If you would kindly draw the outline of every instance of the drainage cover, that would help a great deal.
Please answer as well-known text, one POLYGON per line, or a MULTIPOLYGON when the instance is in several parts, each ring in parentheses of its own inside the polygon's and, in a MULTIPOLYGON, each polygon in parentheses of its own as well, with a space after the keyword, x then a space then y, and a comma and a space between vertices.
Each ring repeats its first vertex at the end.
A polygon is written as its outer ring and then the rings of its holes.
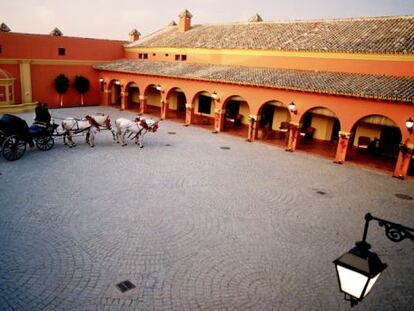
POLYGON ((395 194, 396 197, 400 199, 407 200, 414 200, 412 199, 414 198, 409 195, 397 193, 398 194, 395 194))
POLYGON ((317 191, 316 192, 316 193, 322 195, 326 195, 327 193, 323 191, 319 191, 321 190, 317 191))
POLYGON ((173 135, 177 134, 175 133, 177 132, 168 132, 168 134, 173 135))
POLYGON ((169 144, 165 144, 165 146, 172 146, 169 144))
POLYGON ((116 285, 117 288, 123 293, 136 287, 131 281, 127 280, 122 282, 121 282, 117 284, 116 285))
POLYGON ((226 146, 222 146, 222 147, 219 148, 225 150, 230 150, 231 148, 226 146))

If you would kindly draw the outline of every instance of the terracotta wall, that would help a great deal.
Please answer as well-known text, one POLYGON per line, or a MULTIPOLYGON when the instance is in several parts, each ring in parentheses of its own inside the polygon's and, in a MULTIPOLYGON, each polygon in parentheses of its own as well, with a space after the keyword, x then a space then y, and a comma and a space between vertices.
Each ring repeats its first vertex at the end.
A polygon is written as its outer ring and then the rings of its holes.
POLYGON ((2 46, 2 51, 0 58, 13 59, 38 59, 71 60, 111 60, 124 57, 123 45, 126 41, 95 39, 60 36, 41 35, 37 34, 9 33, 0 32, 0 43, 2 46), (66 52, 65 56, 58 56, 58 48, 65 48, 66 52))
POLYGON ((84 103, 87 105, 98 105, 100 102, 99 77, 97 72, 90 66, 75 66, 67 65, 63 66, 43 65, 31 65, 32 81, 32 93, 33 101, 47 102, 50 107, 59 107, 59 94, 55 91, 54 82, 55 78, 61 73, 66 75, 70 81, 70 85, 68 91, 63 97, 64 106, 76 106, 80 105, 80 96, 73 85, 74 80, 76 75, 81 75, 89 79, 90 83, 90 90, 84 94, 84 103))
MULTIPOLYGON (((0 56, 0 68, 9 71, 15 78, 15 103, 22 103, 21 90, 21 80, 19 63, 23 61, 30 63, 32 96, 32 101, 39 101, 46 102, 52 107, 57 107, 59 103, 59 97, 53 85, 56 76, 62 73, 67 76, 72 84, 76 75, 82 75, 89 79, 91 86, 90 91, 85 94, 84 99, 85 104, 100 104, 99 77, 98 72, 92 68, 93 64, 123 58, 124 54, 123 45, 125 41, 81 38, 71 37, 14 33, 0 33, 0 42, 2 49, 0 56), (58 56, 58 48, 65 48, 65 56, 58 56)), ((80 96, 71 85, 64 99, 65 106, 76 106, 80 104, 80 96)))

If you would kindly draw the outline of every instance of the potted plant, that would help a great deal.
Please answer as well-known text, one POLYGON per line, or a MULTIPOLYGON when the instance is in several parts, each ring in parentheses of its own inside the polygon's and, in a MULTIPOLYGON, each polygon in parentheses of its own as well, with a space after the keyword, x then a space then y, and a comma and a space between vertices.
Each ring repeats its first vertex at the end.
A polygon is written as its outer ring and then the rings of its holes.
POLYGON ((90 83, 88 79, 87 78, 80 75, 78 75, 75 77, 74 86, 75 88, 79 93, 81 97, 81 105, 83 105, 84 104, 83 99, 83 94, 87 92, 89 92, 88 91, 90 87, 90 83))
POLYGON ((59 98, 60 106, 63 106, 63 94, 65 94, 66 93, 69 86, 69 80, 64 74, 60 74, 55 78, 54 85, 56 89, 56 90, 59 94, 59 98))

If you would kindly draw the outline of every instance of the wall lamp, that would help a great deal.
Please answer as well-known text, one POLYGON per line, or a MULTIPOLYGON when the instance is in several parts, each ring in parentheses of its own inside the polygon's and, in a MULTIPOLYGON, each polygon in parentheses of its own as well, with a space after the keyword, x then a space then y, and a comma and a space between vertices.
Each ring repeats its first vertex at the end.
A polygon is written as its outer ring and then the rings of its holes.
POLYGON ((214 91, 211 95, 211 96, 214 100, 218 100, 219 98, 218 94, 216 94, 218 93, 214 91))
POLYGON ((106 83, 104 80, 104 78, 99 78, 100 88, 101 91, 104 91, 104 86, 106 83))
POLYGON ((156 85, 156 90, 160 91, 161 93, 162 89, 162 88, 160 84, 156 85))
POLYGON ((411 134, 413 131, 414 121, 410 116, 409 119, 407 119, 405 123, 407 129, 411 134))
POLYGON ((380 227, 385 227, 385 233, 388 239, 394 242, 400 242, 406 238, 414 240, 414 229, 410 228, 375 217, 369 213, 365 215, 365 227, 362 241, 357 242, 356 246, 333 262, 335 264, 340 290, 345 295, 344 299, 350 302, 352 308, 365 298, 364 297, 368 295, 376 281, 388 265, 382 263, 377 254, 369 251, 371 247, 366 241, 369 223, 372 219, 378 221, 380 227))
POLYGON ((294 102, 290 102, 292 103, 288 104, 288 110, 295 114, 297 114, 297 108, 295 103, 294 102))
POLYGON ((115 83, 117 85, 121 85, 121 84, 120 80, 116 80, 115 83))

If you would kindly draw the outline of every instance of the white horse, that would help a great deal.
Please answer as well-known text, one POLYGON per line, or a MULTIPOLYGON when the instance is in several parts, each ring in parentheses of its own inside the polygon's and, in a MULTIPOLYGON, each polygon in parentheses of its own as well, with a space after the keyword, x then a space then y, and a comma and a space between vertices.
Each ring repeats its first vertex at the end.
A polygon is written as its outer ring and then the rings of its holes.
POLYGON ((90 116, 88 114, 84 119, 66 118, 62 121, 61 125, 64 131, 64 144, 67 145, 66 140, 67 136, 69 143, 69 147, 75 147, 76 145, 72 138, 74 134, 78 134, 86 131, 86 142, 93 148, 96 134, 101 128, 112 130, 111 131, 114 136, 111 126, 111 122, 109 116, 104 114, 98 114, 90 116))
POLYGON ((156 132, 159 126, 159 121, 155 121, 151 119, 147 120, 138 116, 133 121, 125 118, 120 118, 115 121, 116 129, 116 139, 117 143, 121 142, 121 146, 126 146, 125 137, 128 133, 130 138, 132 135, 131 139, 135 139, 135 143, 141 148, 143 148, 143 138, 147 132, 156 132))

